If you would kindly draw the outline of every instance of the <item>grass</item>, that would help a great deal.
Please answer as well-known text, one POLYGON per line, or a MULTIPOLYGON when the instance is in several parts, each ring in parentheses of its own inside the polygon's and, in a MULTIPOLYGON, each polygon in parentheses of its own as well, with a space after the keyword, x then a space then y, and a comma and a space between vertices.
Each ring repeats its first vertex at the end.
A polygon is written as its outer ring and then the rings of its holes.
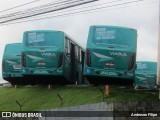
MULTIPOLYGON (((55 86, 50 90, 47 89, 47 86, 41 86, 35 85, 37 86, 26 86, 28 87, 23 86, 19 86, 19 87, 15 89, 14 87, 1 87, 0 90, 0 111, 19 111, 20 108, 16 102, 16 99, 20 104, 24 104, 22 106, 22 111, 32 111, 43 110, 51 108, 57 108, 62 107, 61 104, 61 100, 57 95, 58 93, 63 100, 63 107, 68 106, 72 106, 85 104, 92 103, 102 102, 103 100, 103 95, 99 88, 94 86, 55 86)), ((134 91, 133 88, 127 88, 123 89, 116 86, 112 86, 110 89, 110 92, 108 96, 105 96, 104 101, 109 102, 133 101, 156 100, 158 100, 158 92, 152 93, 153 92, 139 91, 134 91)), ((103 89, 104 91, 104 87, 102 87, 103 89)))

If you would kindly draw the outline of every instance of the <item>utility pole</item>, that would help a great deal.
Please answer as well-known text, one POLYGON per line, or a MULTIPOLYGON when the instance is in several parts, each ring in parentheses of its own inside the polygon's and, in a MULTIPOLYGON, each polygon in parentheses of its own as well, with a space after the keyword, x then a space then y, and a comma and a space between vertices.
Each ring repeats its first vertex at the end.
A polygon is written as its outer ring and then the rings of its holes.
POLYGON ((158 56, 157 59, 158 57, 157 66, 157 84, 160 85, 160 0, 159 1, 159 17, 158 30, 158 56))

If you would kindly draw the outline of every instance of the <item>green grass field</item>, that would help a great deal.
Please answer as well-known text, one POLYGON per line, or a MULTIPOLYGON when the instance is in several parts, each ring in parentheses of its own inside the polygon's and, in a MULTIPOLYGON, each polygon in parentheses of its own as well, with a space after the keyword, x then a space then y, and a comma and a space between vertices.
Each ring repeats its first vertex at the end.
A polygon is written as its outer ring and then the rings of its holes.
MULTIPOLYGON (((30 111, 43 110, 51 108, 56 108, 60 107, 70 106, 81 105, 91 103, 102 102, 103 100, 103 95, 99 88, 94 86, 75 86, 77 85, 71 86, 53 86, 51 90, 48 90, 47 86, 41 86, 35 85, 37 86, 20 86, 15 89, 14 87, 0 87, 0 111, 18 111, 20 110, 18 105, 16 102, 17 100, 20 104, 24 104, 22 106, 22 111, 30 111), (63 106, 61 104, 60 98, 59 98, 57 94, 59 94, 63 99, 63 106)), ((127 88, 123 89, 119 87, 115 86, 111 86, 110 88, 110 92, 108 96, 105 96, 104 101, 110 102, 129 101, 133 101, 154 100, 158 100, 158 92, 138 91, 133 90, 133 88, 127 88)), ((105 91, 104 87, 102 87, 104 92, 105 91)))

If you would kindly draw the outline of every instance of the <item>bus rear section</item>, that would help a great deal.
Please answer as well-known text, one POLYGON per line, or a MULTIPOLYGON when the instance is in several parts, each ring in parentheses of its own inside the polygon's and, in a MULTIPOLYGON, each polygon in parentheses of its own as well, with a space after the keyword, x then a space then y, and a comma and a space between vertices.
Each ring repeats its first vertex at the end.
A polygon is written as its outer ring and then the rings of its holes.
POLYGON ((89 83, 98 84, 133 84, 134 77, 135 73, 136 63, 135 65, 136 57, 137 38, 137 34, 136 30, 128 28, 111 26, 91 26, 89 32, 89 33, 86 50, 85 59, 84 74, 86 78, 91 82, 89 83))
POLYGON ((135 72, 135 84, 134 82, 135 89, 157 89, 156 81, 157 75, 157 64, 156 62, 146 61, 137 61, 137 68, 135 72))
POLYGON ((40 30, 42 31, 29 31, 24 33, 23 39, 22 58, 22 67, 21 71, 24 76, 28 78, 31 82, 36 83, 53 83, 57 81, 58 82, 63 79, 64 72, 63 68, 64 68, 63 64, 64 58, 64 52, 63 54, 64 48, 64 34, 63 32, 55 31, 46 31, 40 30))
POLYGON ((2 62, 2 76, 4 80, 8 81, 12 84, 24 84, 24 78, 22 77, 21 70, 21 43, 11 43, 13 44, 8 44, 5 46, 2 62))

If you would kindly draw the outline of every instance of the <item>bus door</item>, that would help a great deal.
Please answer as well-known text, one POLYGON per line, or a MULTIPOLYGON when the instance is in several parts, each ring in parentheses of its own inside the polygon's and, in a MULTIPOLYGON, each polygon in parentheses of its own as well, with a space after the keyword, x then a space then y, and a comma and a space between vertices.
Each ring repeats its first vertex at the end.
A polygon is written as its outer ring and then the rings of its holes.
POLYGON ((81 51, 81 56, 82 54, 81 61, 82 65, 81 63, 82 67, 82 85, 85 81, 83 80, 85 79, 83 75, 84 68, 84 64, 85 52, 83 51, 81 51))
POLYGON ((71 43, 71 67, 69 68, 71 68, 70 72, 71 70, 70 75, 70 80, 73 81, 74 81, 76 68, 75 67, 75 48, 74 44, 71 43))

